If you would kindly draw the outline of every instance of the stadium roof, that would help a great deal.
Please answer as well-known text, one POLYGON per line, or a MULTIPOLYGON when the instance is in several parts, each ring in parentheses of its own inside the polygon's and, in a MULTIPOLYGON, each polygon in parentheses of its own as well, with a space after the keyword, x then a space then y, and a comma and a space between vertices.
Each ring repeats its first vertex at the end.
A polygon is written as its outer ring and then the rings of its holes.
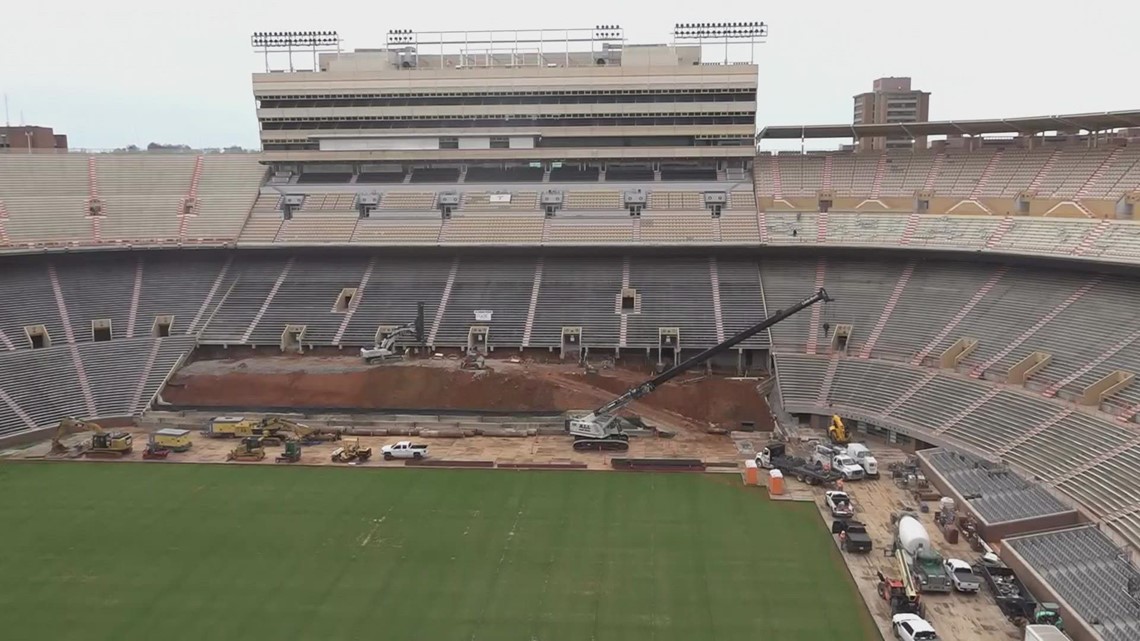
POLYGON ((1127 127, 1140 127, 1140 110, 1095 113, 982 120, 944 121, 880 124, 792 125, 763 127, 756 139, 851 138, 892 136, 916 137, 920 136, 957 135, 975 136, 985 134, 1034 134, 1052 131, 1084 130, 1089 131, 1103 131, 1127 127))

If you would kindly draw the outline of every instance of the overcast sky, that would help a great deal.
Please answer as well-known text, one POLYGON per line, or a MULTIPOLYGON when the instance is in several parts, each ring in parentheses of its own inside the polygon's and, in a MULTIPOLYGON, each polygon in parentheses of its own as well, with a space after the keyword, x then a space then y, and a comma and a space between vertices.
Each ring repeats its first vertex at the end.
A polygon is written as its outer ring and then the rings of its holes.
POLYGON ((311 0, 156 2, 152 0, 105 0, 101 2, 22 2, 17 11, 5 11, 8 24, 0 38, 0 91, 8 95, 11 122, 50 126, 70 136, 71 147, 110 148, 155 141, 203 146, 258 145, 249 73, 262 69, 263 59, 250 50, 249 35, 258 30, 338 30, 346 48, 382 47, 387 29, 561 28, 619 23, 632 43, 664 42, 676 22, 762 20, 770 24, 770 40, 756 52, 760 66, 759 125, 850 122, 853 94, 868 90, 874 77, 912 75, 916 88, 932 92, 931 119, 962 119, 1072 113, 1140 108, 1137 39, 1140 3, 1132 0, 1086 0, 1082 2, 995 0, 846 2, 837 0, 764 3, 740 0, 721 0, 705 14, 693 7, 699 3, 670 0, 619 3, 582 0, 559 2, 315 2, 311 0))

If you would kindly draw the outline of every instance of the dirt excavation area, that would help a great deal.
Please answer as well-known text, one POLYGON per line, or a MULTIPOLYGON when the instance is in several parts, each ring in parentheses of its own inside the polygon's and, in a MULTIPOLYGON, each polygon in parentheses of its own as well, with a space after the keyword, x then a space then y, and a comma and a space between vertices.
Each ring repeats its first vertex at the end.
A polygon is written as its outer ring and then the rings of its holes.
MULTIPOLYGON (((586 371, 578 365, 540 363, 525 356, 486 360, 486 370, 462 370, 456 358, 419 359, 371 366, 354 356, 293 355, 194 361, 180 370, 162 392, 162 401, 177 406, 222 407, 249 407, 396 410, 470 410, 514 412, 553 412, 594 409, 654 375, 648 367, 632 368, 612 365, 586 371)), ((757 388, 763 381, 756 379, 734 379, 691 372, 670 381, 649 396, 628 406, 626 412, 667 430, 721 433, 740 429, 743 423, 753 423, 758 430, 771 431, 772 420, 767 403, 757 388)))

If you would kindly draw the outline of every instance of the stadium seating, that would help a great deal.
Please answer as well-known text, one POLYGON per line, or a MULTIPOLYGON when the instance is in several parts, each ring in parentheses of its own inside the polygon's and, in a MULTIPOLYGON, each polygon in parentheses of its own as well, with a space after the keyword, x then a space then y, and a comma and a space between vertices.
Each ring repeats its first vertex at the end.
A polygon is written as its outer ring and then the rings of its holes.
POLYGON ((1040 486, 1030 482, 1003 466, 995 466, 986 461, 941 448, 921 451, 923 460, 942 476, 963 496, 980 517, 990 523, 998 523, 1043 516, 1069 511, 1071 509, 1040 486))
POLYGON ((888 428, 895 428, 930 441, 947 443, 990 458, 1001 457, 1080 502, 1134 544, 1140 544, 1135 506, 1140 503, 1140 457, 1136 453, 1138 432, 1103 414, 1089 412, 1016 388, 997 387, 962 375, 874 359, 830 358, 825 355, 778 353, 774 358, 783 408, 792 413, 842 413, 888 428))
POLYGON ((1135 597, 1136 585, 1140 584, 1140 575, 1108 537, 1094 526, 1083 526, 1075 528, 1008 538, 1002 543, 1009 546, 1049 583, 1053 590, 1084 619, 1090 622, 1105 641, 1130 641, 1140 637, 1140 615, 1137 611, 1135 597))
POLYGON ((872 154, 857 154, 849 152, 760 154, 755 165, 755 180, 758 196, 776 198, 814 197, 823 190, 842 198, 869 199, 880 198, 913 198, 918 191, 932 192, 936 196, 964 199, 1013 198, 1030 191, 1037 197, 1063 200, 1078 199, 1115 199, 1140 187, 1140 148, 1086 148, 1078 146, 968 151, 961 150, 906 152, 891 151, 872 154))
POLYGON ((40 350, 22 350, 0 353, 0 436, 34 428, 54 425, 63 416, 71 415, 90 419, 135 415, 146 407, 179 362, 195 345, 194 337, 182 336, 158 339, 144 338, 119 340, 112 342, 54 346, 40 350))

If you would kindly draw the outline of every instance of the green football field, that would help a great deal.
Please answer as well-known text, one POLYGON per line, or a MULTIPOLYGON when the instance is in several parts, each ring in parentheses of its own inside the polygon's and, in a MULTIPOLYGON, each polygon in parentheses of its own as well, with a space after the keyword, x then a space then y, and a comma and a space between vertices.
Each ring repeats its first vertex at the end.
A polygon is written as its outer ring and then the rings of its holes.
POLYGON ((283 466, 34 463, 0 466, 0 637, 16 640, 280 640, 391 639, 521 641, 768 639, 800 641, 877 639, 871 622, 813 505, 769 502, 761 490, 741 486, 738 477, 680 474, 287 468, 283 466))

